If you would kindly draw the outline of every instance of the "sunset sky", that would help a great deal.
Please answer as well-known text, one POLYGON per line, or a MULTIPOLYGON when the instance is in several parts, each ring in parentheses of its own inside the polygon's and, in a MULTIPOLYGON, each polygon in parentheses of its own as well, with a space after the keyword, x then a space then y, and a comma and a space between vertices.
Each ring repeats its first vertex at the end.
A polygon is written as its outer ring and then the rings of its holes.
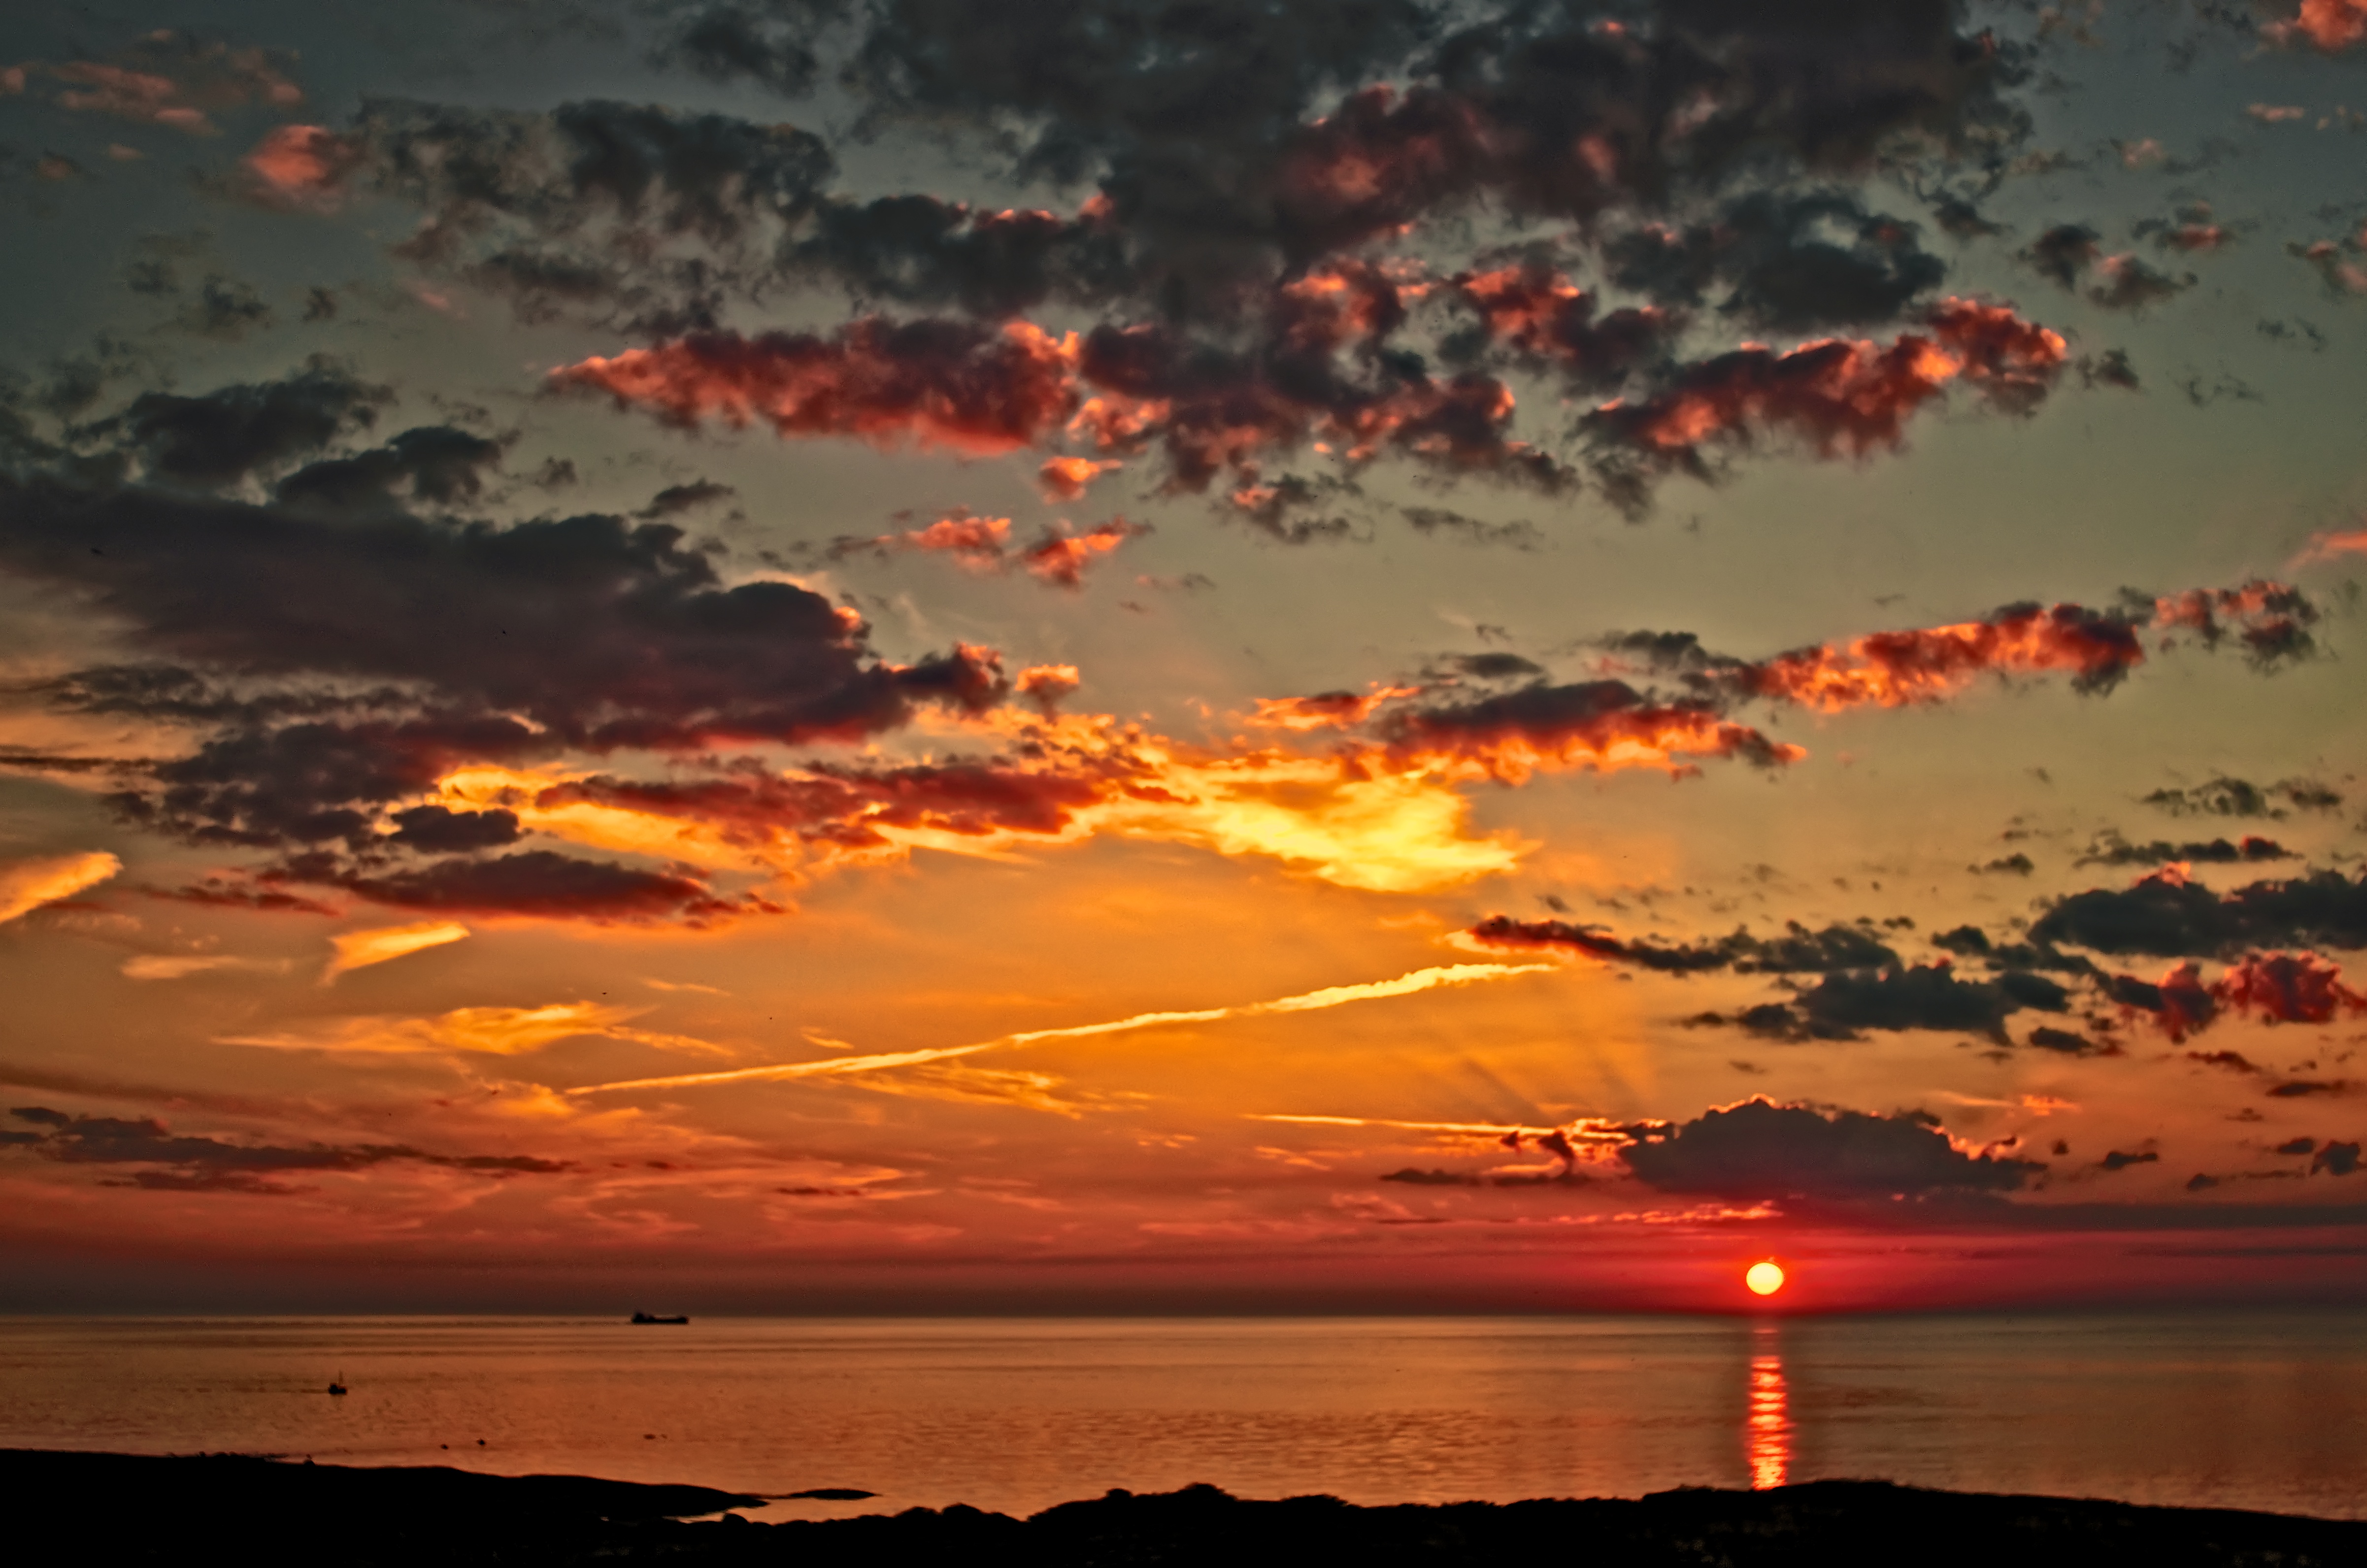
POLYGON ((2360 588, 2367 535, 2367 0, 2043 7, 1875 0, 1568 5, 1419 0, 425 0, 131 6, 33 0, 0 25, 0 1308, 1743 1310, 1745 1265, 1778 1257, 1800 1309, 2350 1298, 2367 1282, 2367 892, 2360 588))

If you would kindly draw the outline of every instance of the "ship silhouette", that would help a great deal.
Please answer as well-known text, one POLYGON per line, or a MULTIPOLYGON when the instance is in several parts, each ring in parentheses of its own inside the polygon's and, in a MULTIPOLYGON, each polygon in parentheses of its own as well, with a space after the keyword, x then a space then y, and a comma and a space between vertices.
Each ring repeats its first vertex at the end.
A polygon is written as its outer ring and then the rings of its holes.
POLYGON ((629 1320, 631 1324, 638 1325, 666 1324, 671 1325, 687 1324, 690 1321, 687 1315, 668 1315, 655 1314, 636 1310, 629 1320))

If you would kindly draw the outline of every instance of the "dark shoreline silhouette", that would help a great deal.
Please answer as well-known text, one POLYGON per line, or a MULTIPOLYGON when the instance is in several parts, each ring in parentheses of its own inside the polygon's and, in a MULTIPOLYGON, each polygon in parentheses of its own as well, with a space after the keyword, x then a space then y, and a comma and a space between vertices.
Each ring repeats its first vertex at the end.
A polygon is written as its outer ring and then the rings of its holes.
POLYGON ((1748 1568, 1839 1563, 2011 1564, 2013 1568, 2268 1564, 2297 1568, 2367 1562, 2367 1522, 2047 1497, 1938 1492, 1874 1482, 1823 1481, 1760 1492, 1684 1489, 1630 1499, 1356 1506, 1328 1497, 1240 1500, 1212 1487, 1067 1503, 1025 1519, 961 1506, 766 1526, 721 1510, 763 1507, 764 1498, 693 1486, 640 1484, 574 1476, 502 1477, 443 1468, 352 1468, 234 1455, 155 1456, 0 1449, 0 1491, 16 1501, 22 1525, 69 1529, 85 1542, 74 1555, 97 1561, 180 1563, 199 1553, 255 1563, 420 1564, 764 1563, 808 1568, 991 1559, 1042 1568, 1132 1564, 1468 1564, 1474 1567, 1567 1561, 1576 1568, 1714 1564, 1748 1568))

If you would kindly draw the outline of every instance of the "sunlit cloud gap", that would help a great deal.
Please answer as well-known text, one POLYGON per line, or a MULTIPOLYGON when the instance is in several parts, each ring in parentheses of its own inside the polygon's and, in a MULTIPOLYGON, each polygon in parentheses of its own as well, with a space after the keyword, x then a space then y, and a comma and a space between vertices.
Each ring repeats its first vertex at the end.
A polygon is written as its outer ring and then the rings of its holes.
POLYGON ((1090 1038, 1163 1026, 1321 1010, 1355 1002, 1406 995, 1444 986, 1468 984, 1558 969, 1557 963, 1460 964, 1425 968, 1386 981, 1335 986, 1271 1001, 1196 1010, 1150 1012, 1106 1022, 1014 1033, 979 1043, 810 1061, 700 1074, 678 1074, 585 1085, 566 1091, 570 1095, 642 1089, 697 1086, 735 1082, 861 1074, 960 1058, 989 1051, 1052 1040, 1090 1038))

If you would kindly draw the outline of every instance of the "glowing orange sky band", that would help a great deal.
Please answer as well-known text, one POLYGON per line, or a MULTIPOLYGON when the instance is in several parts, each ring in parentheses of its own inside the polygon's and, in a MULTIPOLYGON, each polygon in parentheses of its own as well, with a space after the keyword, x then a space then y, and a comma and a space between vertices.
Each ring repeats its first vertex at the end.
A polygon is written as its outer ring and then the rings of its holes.
POLYGON ((732 1082, 856 1074, 926 1063, 1049 1040, 1093 1037, 1170 1024, 1210 1022, 1232 1018, 1319 1010, 1355 1002, 1410 994, 1444 985, 1460 985, 1557 969, 1558 964, 1535 963, 1523 965, 1462 964, 1425 968, 1386 981, 1331 987, 1271 1001, 1197 1010, 1152 1012, 1107 1022, 1014 1033, 987 1041, 957 1046, 816 1060, 708 1073, 662 1076, 581 1086, 565 1092, 572 1096, 633 1089, 693 1086, 732 1082))

